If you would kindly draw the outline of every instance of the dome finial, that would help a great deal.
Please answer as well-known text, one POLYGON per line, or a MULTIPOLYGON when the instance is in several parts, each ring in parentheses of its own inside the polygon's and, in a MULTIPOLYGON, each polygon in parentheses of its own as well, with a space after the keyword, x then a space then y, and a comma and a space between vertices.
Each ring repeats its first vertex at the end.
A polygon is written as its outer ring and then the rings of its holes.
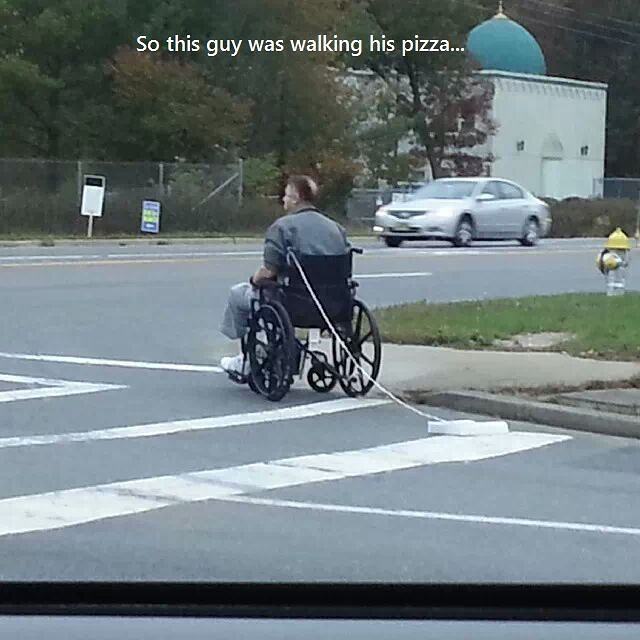
POLYGON ((503 19, 507 17, 504 12, 503 5, 503 0, 499 0, 499 2, 498 13, 493 17, 498 18, 503 18, 503 19))

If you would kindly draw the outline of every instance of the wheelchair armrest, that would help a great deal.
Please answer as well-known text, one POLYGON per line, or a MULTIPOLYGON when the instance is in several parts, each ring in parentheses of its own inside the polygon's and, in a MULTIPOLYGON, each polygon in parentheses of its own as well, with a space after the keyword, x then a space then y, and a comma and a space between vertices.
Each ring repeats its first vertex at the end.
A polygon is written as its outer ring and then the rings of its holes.
POLYGON ((266 281, 262 281, 259 285, 255 285, 258 289, 262 288, 267 289, 275 289, 280 287, 281 285, 277 281, 273 280, 264 280, 266 281))

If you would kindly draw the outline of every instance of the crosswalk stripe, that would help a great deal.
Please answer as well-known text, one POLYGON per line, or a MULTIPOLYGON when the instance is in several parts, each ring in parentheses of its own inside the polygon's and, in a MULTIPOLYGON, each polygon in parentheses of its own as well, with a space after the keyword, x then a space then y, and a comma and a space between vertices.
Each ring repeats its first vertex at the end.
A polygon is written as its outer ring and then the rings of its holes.
POLYGON ((0 382, 27 385, 39 385, 35 388, 8 390, 0 392, 0 403, 4 403, 25 400, 59 397, 123 389, 128 388, 124 385, 89 383, 83 382, 22 376, 6 374, 0 374, 0 382))
POLYGON ((222 369, 218 366, 155 362, 146 362, 123 360, 72 356, 37 354, 28 354, 0 352, 0 358, 13 359, 32 361, 55 362, 65 364, 88 365, 159 370, 194 372, 204 372, 221 373, 222 369))
POLYGON ((385 399, 365 399, 343 398, 335 400, 257 412, 208 417, 199 419, 173 421, 71 433, 19 436, 0 438, 0 449, 44 445, 150 437, 167 435, 185 432, 202 431, 231 427, 252 425, 327 415, 360 409, 372 408, 391 403, 385 399))
POLYGON ((569 436, 515 432, 499 436, 481 436, 474 438, 451 436, 436 436, 364 449, 295 457, 217 469, 133 480, 10 498, 0 500, 0 536, 58 529, 105 519, 153 511, 164 507, 326 481, 357 477, 439 463, 481 460, 525 451, 568 440, 569 436))

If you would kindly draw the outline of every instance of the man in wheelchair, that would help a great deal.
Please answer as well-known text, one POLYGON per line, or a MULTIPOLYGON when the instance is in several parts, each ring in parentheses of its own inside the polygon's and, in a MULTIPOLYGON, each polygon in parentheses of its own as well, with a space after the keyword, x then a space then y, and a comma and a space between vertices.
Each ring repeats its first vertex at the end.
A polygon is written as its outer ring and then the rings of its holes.
POLYGON ((316 391, 330 391, 338 381, 348 395, 365 395, 378 372, 380 361, 380 341, 375 321, 364 304, 354 298, 356 284, 351 279, 351 260, 354 250, 350 246, 344 228, 320 212, 315 205, 318 194, 317 184, 307 176, 291 176, 287 183, 282 204, 287 214, 270 225, 265 238, 263 264, 247 282, 232 286, 221 326, 222 333, 232 339, 241 339, 241 352, 238 356, 221 358, 221 366, 235 382, 248 383, 253 390, 271 400, 279 400, 286 394, 295 374, 301 374, 306 356, 310 356, 311 366, 306 379, 316 391), (332 339, 333 364, 323 351, 309 351, 309 345, 296 339, 294 327, 339 330, 339 334, 332 339), (361 355, 364 359, 362 364, 372 369, 373 376, 364 377, 353 362, 359 362, 361 355), (316 302, 308 291, 309 285, 316 292, 316 302), (317 305, 318 301, 326 312, 324 318, 317 305), (301 267, 306 275, 307 283, 299 272, 301 267))

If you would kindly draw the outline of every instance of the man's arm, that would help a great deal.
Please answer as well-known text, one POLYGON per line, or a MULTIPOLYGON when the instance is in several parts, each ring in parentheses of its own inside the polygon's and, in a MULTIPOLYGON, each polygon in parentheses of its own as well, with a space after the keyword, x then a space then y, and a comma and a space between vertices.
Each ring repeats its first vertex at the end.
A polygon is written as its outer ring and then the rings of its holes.
POLYGON ((275 279, 277 275, 277 272, 266 266, 261 266, 254 274, 249 281, 255 286, 259 286, 266 281, 275 279))
POLYGON ((277 277, 279 271, 284 260, 284 243, 279 219, 272 224, 266 232, 263 257, 263 265, 253 275, 249 281, 255 286, 259 286, 266 281, 273 280, 277 277))

